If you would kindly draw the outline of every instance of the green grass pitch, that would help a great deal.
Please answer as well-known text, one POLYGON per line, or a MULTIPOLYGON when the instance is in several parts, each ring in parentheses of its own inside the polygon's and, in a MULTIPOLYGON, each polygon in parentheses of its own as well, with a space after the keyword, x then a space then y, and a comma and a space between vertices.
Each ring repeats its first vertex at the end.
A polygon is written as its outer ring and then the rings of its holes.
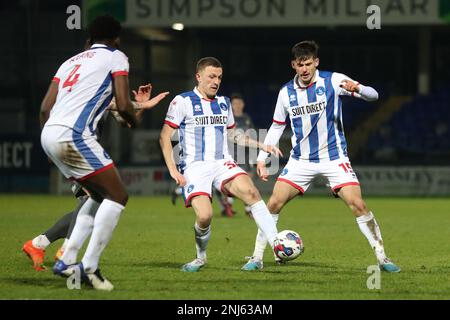
MULTIPOLYGON (((60 197, 44 195, 0 195, 0 252, 2 259, 0 266, 0 299, 230 299, 234 300, 265 299, 450 299, 450 199, 367 198, 366 202, 373 211, 381 227, 387 253, 403 270, 398 274, 381 274, 381 290, 368 290, 366 283, 369 276, 366 272, 368 266, 375 264, 375 259, 366 240, 360 232, 352 215, 341 201, 325 197, 306 197, 293 200, 282 212, 278 229, 292 229, 300 233, 305 243, 305 254, 284 266, 275 266, 270 250, 266 250, 264 270, 252 273, 240 271, 245 257, 252 254, 256 228, 254 222, 244 214, 241 202, 234 204, 239 213, 233 218, 221 217, 216 207, 208 253, 208 264, 199 273, 187 274, 180 271, 181 265, 195 257, 193 230, 194 214, 192 210, 182 207, 179 198, 177 206, 172 206, 168 197, 132 197, 101 260, 102 273, 115 284, 115 290, 109 294, 84 287, 80 290, 68 290, 64 279, 52 275, 51 271, 37 273, 31 267, 31 263, 21 251, 22 244, 47 228, 58 218, 75 207, 76 201, 71 197, 60 197)), ((47 249, 46 263, 49 268, 53 265, 53 256, 61 242, 57 242, 47 249)))

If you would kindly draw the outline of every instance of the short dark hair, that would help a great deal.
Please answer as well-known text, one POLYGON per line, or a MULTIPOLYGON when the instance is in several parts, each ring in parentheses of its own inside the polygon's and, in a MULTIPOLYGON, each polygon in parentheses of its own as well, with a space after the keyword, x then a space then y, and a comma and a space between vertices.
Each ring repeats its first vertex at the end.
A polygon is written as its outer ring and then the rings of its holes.
POLYGON ((230 101, 235 100, 233 99, 237 99, 244 100, 242 95, 239 93, 233 93, 230 97, 230 101))
POLYGON ((113 40, 119 37, 121 29, 120 23, 113 17, 109 15, 103 15, 101 16, 97 16, 91 23, 88 28, 91 43, 101 40, 113 40))
POLYGON ((211 66, 217 68, 222 68, 222 64, 221 63, 217 58, 213 57, 203 57, 205 58, 201 58, 197 63, 196 70, 197 73, 209 66, 211 66))
POLYGON ((292 51, 293 60, 295 60, 299 59, 303 61, 308 59, 312 57, 313 59, 318 58, 318 54, 319 48, 318 44, 315 41, 309 40, 305 41, 303 41, 298 43, 293 46, 292 51))

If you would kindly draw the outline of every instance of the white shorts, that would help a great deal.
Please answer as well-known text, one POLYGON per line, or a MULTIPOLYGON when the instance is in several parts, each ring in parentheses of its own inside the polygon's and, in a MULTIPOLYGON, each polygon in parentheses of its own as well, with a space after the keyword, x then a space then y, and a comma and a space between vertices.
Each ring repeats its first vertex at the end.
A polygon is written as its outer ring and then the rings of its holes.
POLYGON ((305 193, 313 179, 319 175, 324 176, 328 181, 329 185, 334 192, 345 186, 354 185, 359 185, 359 181, 351 166, 350 162, 348 158, 343 158, 328 162, 318 163, 307 162, 307 161, 290 158, 287 164, 278 178, 277 181, 286 182, 298 190, 301 194, 305 193))
POLYGON ((82 136, 74 131, 70 128, 63 126, 45 126, 41 134, 41 144, 45 152, 66 178, 73 180, 82 181, 92 176, 108 169, 114 166, 113 162, 101 145, 97 141, 95 136, 82 136))
POLYGON ((223 160, 207 161, 197 161, 187 166, 183 174, 187 182, 183 189, 183 193, 186 207, 190 207, 192 198, 196 196, 203 195, 207 196, 212 200, 212 186, 221 191, 228 196, 233 196, 224 189, 224 185, 240 175, 248 175, 243 169, 238 166, 234 160, 224 159, 223 160))

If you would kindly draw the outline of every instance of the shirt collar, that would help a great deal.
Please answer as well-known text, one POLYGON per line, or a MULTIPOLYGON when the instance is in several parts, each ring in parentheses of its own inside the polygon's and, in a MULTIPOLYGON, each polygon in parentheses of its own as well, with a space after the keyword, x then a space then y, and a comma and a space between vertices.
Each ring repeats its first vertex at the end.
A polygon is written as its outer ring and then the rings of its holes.
POLYGON ((206 97, 205 97, 201 94, 197 88, 196 86, 193 91, 194 91, 194 93, 202 99, 207 101, 210 102, 214 101, 216 97, 214 99, 210 99, 206 97))
POLYGON ((314 85, 317 81, 319 77, 319 71, 317 68, 316 71, 314 78, 314 81, 312 82, 307 86, 306 87, 301 85, 301 82, 298 75, 296 74, 294 78, 294 89, 298 89, 305 90, 314 85))
POLYGON ((104 44, 100 44, 96 43, 94 44, 89 48, 93 49, 91 48, 104 47, 108 47, 104 44))

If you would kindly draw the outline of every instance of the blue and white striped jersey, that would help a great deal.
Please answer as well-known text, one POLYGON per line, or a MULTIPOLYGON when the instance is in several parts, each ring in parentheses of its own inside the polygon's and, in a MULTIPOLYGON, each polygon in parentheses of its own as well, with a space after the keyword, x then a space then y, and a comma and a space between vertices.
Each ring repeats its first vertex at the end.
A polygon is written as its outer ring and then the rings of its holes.
POLYGON ((64 126, 74 129, 74 136, 95 136, 97 125, 113 97, 113 90, 112 79, 117 76, 124 75, 128 75, 129 65, 127 56, 121 51, 102 44, 94 44, 91 48, 67 60, 61 65, 53 79, 58 85, 58 93, 56 101, 51 111, 50 116, 45 126, 57 125, 64 126))
POLYGON ((231 107, 230 99, 222 96, 216 96, 214 100, 204 99, 196 87, 193 91, 187 92, 176 96, 170 105, 165 119, 165 123, 173 128, 180 129, 178 130, 180 145, 180 161, 179 166, 183 168, 191 163, 195 161, 205 161, 225 159, 233 160, 228 151, 227 140, 227 129, 234 128, 235 123, 231 107))
POLYGON ((353 80, 343 74, 316 70, 315 82, 306 87, 301 87, 298 83, 297 76, 283 87, 279 93, 273 120, 277 124, 286 124, 286 117, 289 116, 292 132, 292 147, 291 156, 295 159, 317 163, 335 160, 340 158, 347 157, 347 145, 344 133, 341 95, 353 95, 339 86, 343 80, 353 80))

